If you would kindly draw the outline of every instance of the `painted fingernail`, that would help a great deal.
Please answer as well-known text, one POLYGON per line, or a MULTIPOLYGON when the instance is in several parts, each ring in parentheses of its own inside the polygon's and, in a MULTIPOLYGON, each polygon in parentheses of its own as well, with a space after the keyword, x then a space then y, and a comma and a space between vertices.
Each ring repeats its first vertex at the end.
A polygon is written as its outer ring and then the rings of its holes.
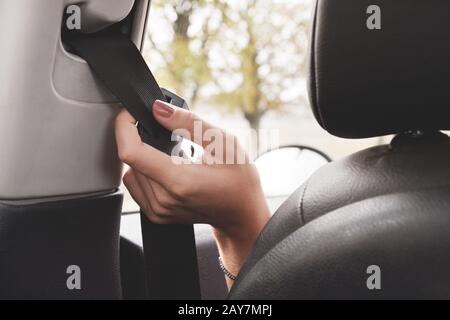
POLYGON ((159 100, 156 100, 154 104, 154 112, 158 115, 165 118, 170 118, 173 114, 175 110, 174 109, 172 106, 159 100))

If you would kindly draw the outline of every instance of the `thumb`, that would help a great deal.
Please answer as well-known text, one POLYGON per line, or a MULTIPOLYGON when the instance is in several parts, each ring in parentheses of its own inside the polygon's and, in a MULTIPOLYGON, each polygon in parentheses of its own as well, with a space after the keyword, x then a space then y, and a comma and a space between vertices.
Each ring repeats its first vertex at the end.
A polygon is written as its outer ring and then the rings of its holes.
MULTIPOLYGON (((203 140, 202 136, 198 137, 196 135, 202 135, 204 131, 214 128, 214 127, 201 119, 194 113, 188 110, 180 108, 165 102, 158 100, 156 100, 153 106, 153 114, 156 120, 165 128, 172 132, 176 130, 186 130, 189 136, 181 135, 185 138, 197 143, 199 142, 193 140, 203 140)), ((203 143, 199 144, 203 146, 203 143)))

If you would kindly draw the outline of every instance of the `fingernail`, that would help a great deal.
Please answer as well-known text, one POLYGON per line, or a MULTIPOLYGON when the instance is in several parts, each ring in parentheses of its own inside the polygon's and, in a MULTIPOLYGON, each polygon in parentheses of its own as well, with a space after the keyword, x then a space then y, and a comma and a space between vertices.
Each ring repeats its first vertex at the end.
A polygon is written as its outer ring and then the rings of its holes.
POLYGON ((173 114, 175 110, 174 109, 172 106, 166 103, 159 100, 156 100, 153 107, 154 108, 154 112, 158 115, 165 118, 170 118, 173 114))

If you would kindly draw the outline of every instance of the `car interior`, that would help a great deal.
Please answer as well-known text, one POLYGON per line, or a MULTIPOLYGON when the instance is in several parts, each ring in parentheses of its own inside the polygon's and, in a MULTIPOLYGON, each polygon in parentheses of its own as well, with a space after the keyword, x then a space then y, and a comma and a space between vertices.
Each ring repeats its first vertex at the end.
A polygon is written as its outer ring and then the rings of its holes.
POLYGON ((189 101, 172 90, 161 89, 143 56, 146 34, 151 27, 150 0, 0 0, 0 299, 101 300, 262 300, 335 299, 450 299, 450 140, 445 130, 450 130, 449 91, 450 67, 446 63, 450 54, 450 46, 445 40, 450 33, 447 23, 450 4, 441 0, 376 0, 317 0, 313 2, 307 58, 307 88, 310 109, 316 122, 330 135, 351 140, 390 136, 386 142, 337 159, 313 147, 290 145, 263 153, 255 160, 273 215, 256 242, 229 292, 218 259, 219 253, 212 233, 208 225, 154 225, 138 210, 123 210, 122 164, 118 157, 114 135, 114 118, 123 105, 135 116, 144 141, 167 153, 171 147, 170 134, 158 127, 146 102, 159 97, 182 108, 188 108, 189 101), (79 30, 67 31, 66 21, 79 8, 82 19, 79 30), (381 288, 370 288, 368 280, 374 267, 382 271, 381 288), (81 287, 69 287, 74 271, 81 271, 81 287), (367 20, 374 5, 381 10, 378 23, 367 20), (314 164, 298 174, 304 165, 303 160, 314 164), (296 159, 282 166, 285 158, 296 159))

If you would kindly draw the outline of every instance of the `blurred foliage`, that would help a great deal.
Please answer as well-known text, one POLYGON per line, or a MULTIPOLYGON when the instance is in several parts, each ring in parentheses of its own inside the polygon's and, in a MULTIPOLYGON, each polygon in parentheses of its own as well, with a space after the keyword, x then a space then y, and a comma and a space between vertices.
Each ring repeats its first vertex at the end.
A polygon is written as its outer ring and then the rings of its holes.
POLYGON ((268 110, 281 110, 283 106, 303 103, 304 95, 296 93, 294 86, 304 77, 309 16, 313 0, 153 0, 148 37, 151 53, 157 53, 162 62, 157 70, 157 76, 160 81, 188 99, 193 108, 199 101, 231 110, 241 112, 253 128, 258 129, 262 117, 268 110), (152 20, 155 15, 159 20, 152 20))

